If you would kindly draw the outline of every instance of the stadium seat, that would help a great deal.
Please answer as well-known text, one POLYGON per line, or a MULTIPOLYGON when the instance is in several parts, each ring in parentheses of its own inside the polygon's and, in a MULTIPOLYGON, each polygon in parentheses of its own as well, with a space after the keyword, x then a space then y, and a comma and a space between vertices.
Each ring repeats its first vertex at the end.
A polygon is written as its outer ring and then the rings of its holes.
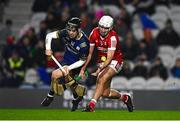
POLYGON ((152 20, 156 21, 160 21, 165 22, 167 20, 168 16, 165 14, 160 13, 156 13, 152 15, 151 18, 152 20))
POLYGON ((180 89, 180 80, 176 78, 171 77, 167 79, 164 85, 164 90, 176 90, 180 89))
POLYGON ((174 65, 175 61, 175 56, 171 56, 170 54, 159 54, 161 55, 157 55, 162 59, 162 61, 165 67, 167 67, 169 69, 174 65))
POLYGON ((39 84, 37 88, 40 89, 50 89, 50 86, 45 84, 40 84, 40 86, 39 84))
POLYGON ((165 22, 168 18, 166 14, 160 13, 155 13, 155 14, 151 16, 151 20, 152 18, 153 22, 154 20, 157 25, 159 29, 163 29, 165 26, 164 22, 165 24, 165 22))
POLYGON ((126 77, 116 76, 118 77, 114 77, 112 80, 111 86, 112 88, 121 90, 122 88, 123 90, 126 89, 124 90, 128 89, 128 79, 127 81, 126 77))
POLYGON ((180 13, 180 7, 177 5, 173 5, 175 6, 172 6, 170 10, 171 14, 180 13))
POLYGON ((148 79, 145 87, 146 90, 163 90, 164 88, 164 82, 161 78, 157 77, 152 77, 148 79))
POLYGON ((134 29, 133 32, 134 35, 137 40, 142 40, 144 37, 143 31, 140 27, 139 29, 134 29))
POLYGON ((171 14, 171 16, 170 16, 172 21, 174 22, 175 21, 179 22, 180 20, 180 13, 173 13, 175 14, 171 14))
POLYGON ((138 29, 142 29, 142 25, 138 20, 137 22, 133 22, 132 25, 132 29, 134 30, 138 29))
POLYGON ((24 82, 28 84, 35 85, 33 84, 38 84, 40 82, 40 78, 38 73, 36 69, 32 68, 28 69, 27 68, 27 72, 26 70, 24 81, 25 80, 24 82))
POLYGON ((173 47, 168 45, 161 45, 160 47, 159 45, 158 53, 161 54, 169 54, 173 56, 174 55, 174 51, 175 51, 173 47))
POLYGON ((136 90, 140 90, 145 89, 146 81, 143 77, 138 76, 136 77, 132 77, 129 81, 129 89, 136 90))
POLYGON ((155 7, 156 13, 159 13, 162 14, 160 13, 165 14, 168 16, 170 15, 170 10, 167 6, 163 5, 159 5, 155 7))
MULTIPOLYGON (((179 20, 179 21, 174 20, 173 22, 173 26, 175 30, 179 35, 180 33, 180 17, 179 20)), ((178 15, 179 16, 180 16, 180 14, 178 15)))
POLYGON ((24 83, 18 88, 21 89, 35 89, 35 87, 33 85, 24 83))
POLYGON ((162 60, 163 64, 167 67, 170 68, 174 65, 175 59, 175 49, 171 46, 165 45, 163 45, 159 47, 158 51, 158 55, 162 60))
POLYGON ((176 57, 180 57, 180 46, 179 46, 177 47, 176 47, 175 51, 175 55, 176 57))
POLYGON ((158 29, 154 29, 153 28, 152 33, 153 38, 156 38, 159 33, 160 30, 158 29))
POLYGON ((46 13, 42 12, 38 13, 34 13, 31 19, 31 26, 34 27, 36 32, 39 32, 39 26, 41 21, 45 19, 46 15, 46 13))

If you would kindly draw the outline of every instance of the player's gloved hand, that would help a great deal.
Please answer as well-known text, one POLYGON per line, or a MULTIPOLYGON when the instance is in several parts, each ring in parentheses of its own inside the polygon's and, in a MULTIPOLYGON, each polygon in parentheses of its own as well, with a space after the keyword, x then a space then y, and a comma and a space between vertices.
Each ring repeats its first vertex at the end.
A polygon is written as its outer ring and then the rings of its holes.
POLYGON ((69 74, 69 70, 68 66, 63 66, 63 69, 66 71, 64 72, 63 73, 64 77, 65 76, 69 74))

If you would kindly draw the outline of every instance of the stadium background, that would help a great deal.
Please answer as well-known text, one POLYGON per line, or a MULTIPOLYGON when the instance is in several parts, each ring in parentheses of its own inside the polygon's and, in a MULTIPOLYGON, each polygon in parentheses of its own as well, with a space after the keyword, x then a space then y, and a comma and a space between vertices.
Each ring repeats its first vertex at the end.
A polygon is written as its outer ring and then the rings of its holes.
MULTIPOLYGON (((113 80, 112 87, 124 91, 128 91, 133 95, 133 99, 137 110, 180 110, 180 98, 179 94, 180 84, 180 9, 180 3, 176 0, 134 0, 130 1, 126 0, 77 0, 51 0, 1 0, 0 3, 0 83, 0 108, 4 109, 9 108, 43 108, 39 106, 41 101, 45 96, 49 89, 50 75, 51 71, 57 67, 53 61, 48 61, 44 54, 44 43, 46 34, 51 31, 64 28, 66 22, 70 17, 77 16, 82 19, 82 29, 88 36, 92 28, 96 26, 99 19, 103 14, 108 14, 114 17, 114 29, 118 32, 124 56, 125 62, 123 69, 113 80), (20 64, 15 66, 9 61, 16 56, 20 64), (172 28, 168 27, 172 24, 172 28)), ((69 109, 71 106, 71 95, 69 91, 66 91, 62 97, 58 97, 49 108, 62 108, 69 109)), ((117 109, 126 109, 125 105, 119 101, 112 101, 102 99, 97 108, 117 109)), ((52 45, 53 47, 54 55, 60 60, 63 54, 64 48, 64 44, 58 41, 53 41, 52 45)), ((95 87, 94 82, 86 82, 82 80, 79 82, 86 85, 89 90, 82 105, 83 107, 90 98, 95 87)), ((93 70, 95 63, 96 54, 94 54, 94 58, 88 68, 89 72, 93 70)))

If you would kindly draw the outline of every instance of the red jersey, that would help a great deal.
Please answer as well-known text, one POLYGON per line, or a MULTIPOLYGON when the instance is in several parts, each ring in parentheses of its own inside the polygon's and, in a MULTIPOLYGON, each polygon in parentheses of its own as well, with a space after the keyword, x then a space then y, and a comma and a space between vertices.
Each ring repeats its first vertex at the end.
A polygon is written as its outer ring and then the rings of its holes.
POLYGON ((107 58, 107 54, 108 50, 115 50, 114 57, 113 55, 113 60, 117 60, 121 65, 123 59, 122 58, 122 54, 118 36, 115 31, 111 30, 108 34, 107 37, 103 38, 100 36, 99 32, 99 28, 97 27, 93 29, 89 37, 90 45, 95 45, 97 47, 98 53, 98 57, 97 62, 100 63, 106 60, 107 58))

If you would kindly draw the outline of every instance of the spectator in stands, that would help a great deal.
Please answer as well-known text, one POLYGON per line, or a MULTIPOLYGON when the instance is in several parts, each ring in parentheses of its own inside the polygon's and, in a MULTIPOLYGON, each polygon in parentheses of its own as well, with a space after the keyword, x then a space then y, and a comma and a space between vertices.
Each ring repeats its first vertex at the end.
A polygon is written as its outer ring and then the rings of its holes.
POLYGON ((132 68, 130 64, 130 61, 124 61, 123 66, 123 67, 120 73, 116 74, 119 76, 122 76, 127 78, 130 79, 133 75, 132 68))
POLYGON ((133 36, 132 32, 130 31, 129 31, 126 36, 126 39, 125 37, 122 43, 122 50, 124 57, 125 58, 129 60, 134 60, 136 58, 137 54, 138 43, 137 42, 133 36))
POLYGON ((164 80, 166 80, 168 77, 168 73, 166 67, 164 66, 160 57, 157 57, 154 61, 154 62, 150 68, 149 75, 149 77, 157 76, 163 79, 164 80))
POLYGON ((137 49, 137 55, 145 54, 147 58, 147 59, 151 61, 152 60, 156 57, 157 52, 157 48, 156 44, 154 40, 147 42, 147 41, 143 39, 144 40, 141 40, 139 44, 137 45, 139 45, 137 49))
POLYGON ((3 49, 2 50, 2 56, 4 60, 6 60, 11 56, 12 50, 18 48, 15 43, 15 38, 11 36, 9 37, 8 37, 6 41, 7 41, 7 43, 3 49))
POLYGON ((133 76, 141 76, 145 78, 147 78, 148 70, 147 66, 149 65, 149 64, 147 60, 147 56, 145 54, 141 54, 143 55, 138 56, 136 64, 133 70, 133 76))
POLYGON ((180 5, 180 1, 176 0, 170 0, 171 4, 176 5, 180 5))
POLYGON ((71 6, 71 15, 73 15, 80 16, 82 12, 84 12, 88 10, 88 7, 86 3, 87 3, 86 0, 79 0, 79 2, 77 2, 71 6))
POLYGON ((3 20, 4 8, 5 7, 4 2, 5 4, 4 0, 1 0, 0 3, 0 24, 3 20))
POLYGON ((47 12, 48 9, 51 4, 52 4, 53 0, 34 0, 32 7, 32 11, 35 12, 47 12))
POLYGON ((123 39, 131 29, 131 24, 132 22, 131 17, 127 12, 125 9, 121 9, 121 12, 119 16, 116 16, 114 28, 116 32, 117 30, 118 36, 119 34, 122 38, 123 39))
POLYGON ((34 47, 37 43, 38 41, 35 30, 32 26, 31 28, 29 28, 25 35, 25 36, 29 37, 30 41, 30 46, 34 47))
POLYGON ((9 36, 13 36, 12 27, 13 23, 11 19, 7 19, 5 23, 5 27, 0 30, 0 45, 6 45, 7 44, 6 41, 9 36))
POLYGON ((26 67, 25 66, 24 59, 22 58, 17 50, 13 50, 12 53, 12 54, 8 59, 6 62, 5 69, 6 69, 5 73, 6 71, 6 80, 5 80, 3 85, 6 87, 19 87, 22 83, 24 79, 25 69, 26 67))
POLYGON ((0 87, 1 87, 5 86, 3 84, 5 80, 5 75, 7 74, 4 73, 4 69, 2 65, 0 65, 0 87))
POLYGON ((170 19, 168 19, 165 24, 165 28, 161 30, 157 36, 156 40, 158 45, 158 46, 163 45, 169 45, 173 47, 175 47, 179 45, 180 45, 180 38, 176 31, 175 31, 173 27, 172 22, 170 19))
POLYGON ((40 22, 40 26, 39 33, 37 35, 38 38, 44 40, 45 40, 45 39, 47 32, 47 28, 48 30, 47 25, 45 21, 46 20, 44 20, 40 22))
POLYGON ((151 14, 155 13, 155 7, 154 0, 139 0, 139 2, 138 2, 136 10, 137 10, 137 13, 143 13, 141 12, 145 13, 144 12, 150 15, 153 15, 151 14))
POLYGON ((139 1, 140 0, 119 0, 120 4, 123 9, 126 9, 127 12, 132 15, 135 11, 137 5, 139 1))
POLYGON ((53 0, 53 3, 49 6, 48 11, 50 11, 56 16, 54 17, 58 17, 57 18, 61 16, 61 14, 63 7, 63 1, 61 0, 53 0))
POLYGON ((48 27, 48 29, 52 30, 56 28, 57 28, 58 23, 57 25, 58 21, 55 17, 54 13, 50 11, 47 13, 47 15, 45 19, 45 21, 48 27))
POLYGON ((20 87, 21 88, 34 88, 40 85, 41 81, 40 83, 40 79, 39 74, 37 70, 37 66, 33 61, 30 66, 28 68, 25 73, 24 80, 20 87))
POLYGON ((170 2, 173 0, 156 0, 154 1, 156 6, 160 6, 159 5, 170 7, 170 2))
POLYGON ((80 16, 80 17, 82 21, 82 25, 81 26, 83 31, 84 31, 88 36, 93 28, 91 24, 92 22, 91 23, 92 19, 88 16, 91 16, 85 12, 82 12, 80 16))
POLYGON ((179 78, 180 80, 180 58, 179 56, 176 60, 175 65, 172 67, 171 72, 172 76, 176 78, 179 78))
POLYGON ((32 50, 33 48, 31 44, 30 43, 31 40, 30 39, 28 36, 24 36, 21 41, 22 42, 18 43, 18 47, 20 55, 23 57, 26 64, 26 66, 27 66, 31 65, 32 61, 32 50))
POLYGON ((44 46, 45 44, 43 40, 39 40, 36 46, 35 47, 34 49, 33 47, 32 54, 32 59, 37 65, 41 67, 45 67, 46 63, 46 57, 44 53, 44 46))
POLYGON ((71 10, 69 5, 67 4, 66 3, 63 7, 63 9, 62 9, 60 18, 58 18, 58 28, 61 29, 65 28, 67 26, 65 26, 67 21, 70 19, 71 14, 71 10))

